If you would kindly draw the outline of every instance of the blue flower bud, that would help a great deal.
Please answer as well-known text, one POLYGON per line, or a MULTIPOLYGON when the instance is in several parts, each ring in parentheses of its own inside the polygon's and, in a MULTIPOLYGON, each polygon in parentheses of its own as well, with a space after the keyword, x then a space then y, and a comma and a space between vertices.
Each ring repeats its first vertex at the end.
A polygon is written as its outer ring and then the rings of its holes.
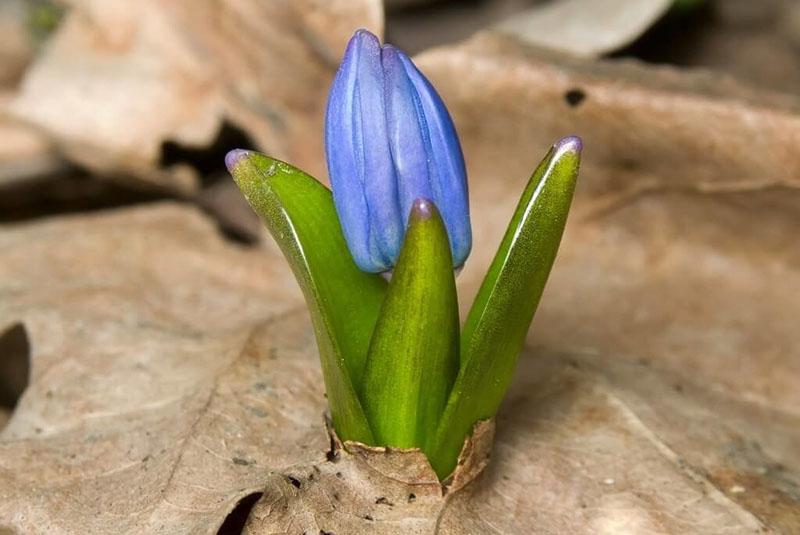
POLYGON ((350 40, 330 93, 326 115, 325 138, 327 160, 334 200, 348 246, 357 265, 364 271, 379 272, 390 270, 398 258, 412 205, 417 198, 431 199, 440 211, 448 233, 455 266, 462 266, 472 248, 465 164, 453 122, 437 92, 406 54, 391 45, 381 45, 377 37, 366 30, 358 30, 350 40))

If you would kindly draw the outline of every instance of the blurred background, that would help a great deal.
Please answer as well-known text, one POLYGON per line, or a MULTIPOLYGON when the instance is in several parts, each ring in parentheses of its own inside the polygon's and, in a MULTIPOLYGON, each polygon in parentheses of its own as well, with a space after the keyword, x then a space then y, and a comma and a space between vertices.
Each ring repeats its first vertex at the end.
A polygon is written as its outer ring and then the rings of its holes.
MULTIPOLYGON (((450 46, 481 33, 501 33, 538 50, 548 50, 605 64, 640 63, 675 66, 676 71, 703 69, 717 77, 732 77, 754 88, 795 95, 800 83, 800 4, 781 0, 659 0, 415 0, 361 0, 357 2, 177 1, 164 2, 4 0, 0 3, 0 221, 8 223, 68 212, 77 212, 170 199, 197 204, 207 210, 234 239, 255 240, 260 229, 224 172, 221 158, 230 147, 252 147, 289 160, 324 180, 320 127, 327 86, 351 29, 362 26, 384 33, 387 40, 416 55, 434 47, 450 46)), ((579 106, 585 95, 578 89, 564 96, 571 106, 579 106)), ((571 132, 575 123, 565 115, 562 130, 571 132)))

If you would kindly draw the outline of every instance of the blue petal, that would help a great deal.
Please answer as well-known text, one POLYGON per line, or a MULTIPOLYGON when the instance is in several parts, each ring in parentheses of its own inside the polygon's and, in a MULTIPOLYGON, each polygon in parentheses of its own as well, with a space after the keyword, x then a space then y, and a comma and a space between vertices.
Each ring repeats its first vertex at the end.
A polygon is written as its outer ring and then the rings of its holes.
POLYGON ((471 233, 465 163, 461 148, 453 122, 441 98, 431 84, 402 51, 396 51, 416 92, 416 97, 421 104, 427 129, 427 138, 430 144, 429 152, 431 156, 430 185, 432 193, 431 197, 440 211, 447 229, 453 254, 454 265, 459 266, 464 263, 471 249, 471 233))
POLYGON ((353 114, 358 58, 360 52, 359 41, 355 35, 350 41, 331 88, 327 105, 325 131, 325 144, 328 169, 335 203, 345 238, 357 264, 363 269, 369 258, 368 243, 369 230, 367 205, 363 192, 362 164, 353 142, 356 138, 351 118, 353 114))
POLYGON ((385 116, 383 72, 381 66, 381 49, 377 37, 364 30, 358 30, 348 45, 343 61, 335 78, 329 99, 326 117, 326 150, 330 177, 336 206, 347 242, 356 263, 363 270, 373 272, 385 271, 391 268, 401 245, 403 227, 398 205, 394 170, 388 143, 385 116))
POLYGON ((400 209, 404 224, 407 223, 412 205, 418 197, 432 198, 431 177, 432 160, 435 156, 432 152, 426 121, 422 105, 401 61, 399 50, 390 45, 384 45, 382 60, 386 84, 385 93, 389 142, 396 173, 400 209))
POLYGON ((359 61, 356 92, 360 106, 353 120, 360 124, 361 139, 364 161, 363 175, 364 193, 369 213, 368 219, 370 228, 369 243, 370 254, 376 271, 384 271, 390 269, 395 263, 402 243, 404 228, 399 206, 396 184, 396 176, 389 146, 384 95, 385 87, 383 70, 381 64, 381 48, 377 37, 364 31, 365 41, 369 44, 363 48, 359 61))

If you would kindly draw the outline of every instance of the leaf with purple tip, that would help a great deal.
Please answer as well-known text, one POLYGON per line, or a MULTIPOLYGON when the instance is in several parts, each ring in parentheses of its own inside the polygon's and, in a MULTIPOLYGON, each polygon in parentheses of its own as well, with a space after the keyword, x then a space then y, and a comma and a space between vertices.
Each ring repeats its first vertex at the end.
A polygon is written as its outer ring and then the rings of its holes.
POLYGON ((457 299, 450 246, 443 220, 432 201, 419 199, 412 206, 407 232, 371 342, 363 383, 362 401, 378 445, 401 447, 419 447, 427 452, 427 442, 433 437, 458 368, 459 319, 457 299))
POLYGON ((355 265, 345 243, 330 191, 315 179, 290 165, 254 152, 232 151, 225 160, 236 182, 251 205, 264 222, 284 253, 303 291, 315 330, 330 409, 334 426, 342 439, 372 443, 372 433, 356 393, 358 380, 362 375, 370 338, 376 322, 387 284, 380 276, 363 272, 355 265))
POLYGON ((543 291, 558 249, 572 198, 579 167, 581 143, 577 137, 567 137, 555 144, 533 174, 522 196, 494 259, 483 281, 461 333, 461 357, 459 373, 452 390, 429 455, 432 465, 441 478, 452 473, 465 438, 477 421, 494 417, 510 382, 517 358, 543 291))

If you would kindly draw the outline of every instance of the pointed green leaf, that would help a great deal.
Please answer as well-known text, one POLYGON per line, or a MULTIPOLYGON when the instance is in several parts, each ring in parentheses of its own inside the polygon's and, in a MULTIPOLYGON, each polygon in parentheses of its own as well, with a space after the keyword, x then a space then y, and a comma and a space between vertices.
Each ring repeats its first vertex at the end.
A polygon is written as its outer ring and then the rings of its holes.
POLYGON ((316 334, 328 399, 335 428, 343 439, 372 443, 372 434, 356 393, 356 379, 362 375, 369 342, 385 292, 386 283, 380 276, 360 271, 355 264, 345 243, 330 191, 318 181, 292 166, 260 154, 242 151, 229 156, 229 167, 236 182, 253 208, 265 223, 286 257, 304 293, 316 334))
POLYGON ((556 255, 570 207, 579 166, 581 144, 579 138, 569 137, 561 140, 550 150, 529 181, 494 259, 472 306, 461 335, 461 359, 460 370, 441 421, 430 456, 432 464, 441 477, 449 475, 453 469, 464 440, 476 422, 494 416, 508 387, 515 365, 556 255))
POLYGON ((448 236, 438 210, 430 200, 418 199, 412 207, 407 234, 391 280, 371 344, 364 376, 362 397, 367 415, 378 444, 399 447, 419 447, 426 450, 426 441, 433 437, 458 368, 458 348, 459 326, 457 297, 448 236))

